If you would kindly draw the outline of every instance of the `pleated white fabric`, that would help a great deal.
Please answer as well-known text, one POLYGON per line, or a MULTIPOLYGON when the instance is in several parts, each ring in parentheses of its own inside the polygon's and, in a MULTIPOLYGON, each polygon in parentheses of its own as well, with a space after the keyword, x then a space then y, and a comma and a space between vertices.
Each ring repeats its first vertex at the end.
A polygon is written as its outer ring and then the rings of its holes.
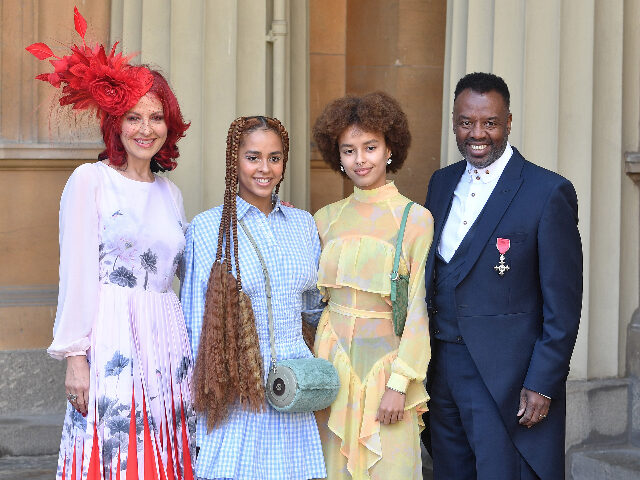
POLYGON ((135 182, 100 162, 79 167, 67 183, 61 204, 61 291, 50 354, 58 358, 75 354, 87 344, 86 354, 90 365, 89 412, 84 418, 68 404, 63 428, 57 475, 57 479, 139 479, 193 479, 193 467, 190 449, 195 447, 195 416, 192 406, 190 384, 193 361, 181 307, 171 285, 183 254, 185 222, 179 190, 166 179, 157 176, 153 183, 135 182))

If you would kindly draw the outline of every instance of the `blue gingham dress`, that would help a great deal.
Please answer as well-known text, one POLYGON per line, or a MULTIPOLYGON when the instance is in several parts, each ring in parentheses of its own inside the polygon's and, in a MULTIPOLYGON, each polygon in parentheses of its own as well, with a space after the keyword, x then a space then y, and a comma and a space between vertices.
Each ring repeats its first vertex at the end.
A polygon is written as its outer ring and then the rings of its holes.
MULTIPOLYGON (((280 413, 267 404, 263 413, 250 413, 238 407, 232 409, 227 420, 207 434, 206 418, 198 416, 196 440, 199 451, 196 463, 196 476, 204 479, 289 480, 324 478, 326 474, 318 430, 313 413, 280 413)), ((278 200, 272 212, 267 217, 255 207, 237 197, 237 217, 242 219, 255 239, 266 262, 271 281, 276 350, 279 359, 304 358, 313 356, 303 340, 301 329, 301 316, 303 312, 312 317, 321 313, 320 295, 316 286, 320 245, 315 223, 308 212, 284 206, 278 200)), ((222 207, 218 206, 196 216, 188 229, 185 256, 185 275, 181 292, 182 306, 195 359, 198 351, 208 278, 215 258, 222 207)), ((238 226, 240 263, 243 290, 249 295, 255 315, 263 364, 269 366, 270 352, 267 308, 263 273, 257 256, 244 232, 238 226)))

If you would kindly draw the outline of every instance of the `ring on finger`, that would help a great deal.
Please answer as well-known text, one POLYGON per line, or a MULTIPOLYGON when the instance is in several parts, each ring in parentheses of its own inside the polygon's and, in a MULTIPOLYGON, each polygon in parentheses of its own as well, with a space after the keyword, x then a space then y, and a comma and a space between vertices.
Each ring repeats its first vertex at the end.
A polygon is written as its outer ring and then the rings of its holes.
POLYGON ((547 415, 540 414, 539 417, 539 419, 543 419, 547 417, 547 415))
POLYGON ((68 401, 72 403, 76 401, 78 398, 79 397, 75 394, 68 393, 67 396, 68 401))

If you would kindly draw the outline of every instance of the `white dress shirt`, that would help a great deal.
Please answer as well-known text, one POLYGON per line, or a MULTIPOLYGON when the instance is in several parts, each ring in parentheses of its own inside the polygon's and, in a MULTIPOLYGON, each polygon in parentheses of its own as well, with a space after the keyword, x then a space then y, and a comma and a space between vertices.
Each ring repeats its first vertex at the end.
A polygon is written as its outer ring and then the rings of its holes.
POLYGON ((482 210, 496 185, 513 152, 512 146, 508 142, 505 150, 501 156, 492 164, 482 169, 475 167, 468 162, 465 170, 461 177, 455 190, 450 211, 445 224, 438 246, 438 253, 448 263, 482 210))

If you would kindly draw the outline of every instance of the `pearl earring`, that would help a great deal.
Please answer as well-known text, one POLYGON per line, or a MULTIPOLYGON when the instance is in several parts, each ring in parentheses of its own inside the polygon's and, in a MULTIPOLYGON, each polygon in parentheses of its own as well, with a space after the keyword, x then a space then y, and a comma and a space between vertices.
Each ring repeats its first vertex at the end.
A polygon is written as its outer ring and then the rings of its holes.
POLYGON ((390 156, 387 161, 387 163, 386 161, 387 165, 390 165, 392 163, 392 159, 391 156, 390 156))
POLYGON ((344 167, 342 166, 344 165, 340 165, 340 169, 342 173, 343 172, 344 174, 345 170, 344 167))

